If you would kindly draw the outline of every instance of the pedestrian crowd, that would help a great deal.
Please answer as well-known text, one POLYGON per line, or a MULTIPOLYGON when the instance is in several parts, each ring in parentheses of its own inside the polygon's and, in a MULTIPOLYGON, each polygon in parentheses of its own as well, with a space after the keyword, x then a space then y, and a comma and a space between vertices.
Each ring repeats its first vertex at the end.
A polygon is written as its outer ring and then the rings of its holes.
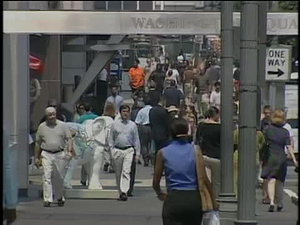
MULTIPOLYGON (((130 82, 134 103, 132 107, 124 103, 124 99, 119 95, 118 86, 111 86, 111 95, 106 99, 103 115, 94 115, 91 103, 82 101, 77 102, 73 122, 65 122, 65 117, 61 112, 59 104, 54 100, 50 100, 45 111, 45 115, 38 128, 35 140, 35 165, 43 168, 43 192, 44 206, 49 207, 51 203, 57 201, 59 206, 64 206, 63 188, 72 188, 72 181, 73 172, 78 165, 82 166, 80 183, 90 189, 102 189, 101 178, 102 171, 115 173, 117 186, 120 201, 127 201, 129 197, 133 196, 136 168, 136 164, 142 164, 146 167, 154 166, 153 186, 158 198, 164 202, 163 211, 163 218, 164 224, 200 224, 203 216, 203 211, 219 209, 216 200, 220 192, 221 168, 221 150, 220 141, 221 133, 220 116, 221 104, 220 97, 221 87, 219 71, 212 63, 202 62, 195 68, 187 61, 171 63, 170 67, 158 63, 154 71, 149 59, 147 70, 140 68, 138 59, 129 72, 130 82), (160 189, 160 180, 163 175, 166 179, 167 193, 160 189)), ((297 167, 298 163, 293 152, 293 136, 291 128, 286 122, 285 112, 279 109, 272 112, 271 107, 267 106, 263 109, 264 116, 256 134, 256 160, 258 181, 263 180, 263 204, 270 204, 269 211, 273 213, 276 202, 278 212, 283 209, 282 199, 284 183, 287 171, 287 159, 291 158, 297 167)), ((238 165, 238 125, 234 128, 234 145, 233 154, 234 160, 234 190, 237 195, 238 165)), ((236 108, 234 117, 238 114, 238 104, 234 103, 236 108)), ((237 94, 233 100, 238 100, 237 94)))

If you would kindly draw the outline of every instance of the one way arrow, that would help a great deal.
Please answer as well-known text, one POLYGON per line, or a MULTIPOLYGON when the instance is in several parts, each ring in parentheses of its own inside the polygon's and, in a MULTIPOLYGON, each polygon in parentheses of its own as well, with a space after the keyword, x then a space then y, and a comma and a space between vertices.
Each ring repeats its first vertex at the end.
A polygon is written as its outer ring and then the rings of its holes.
POLYGON ((277 75, 277 77, 279 77, 283 75, 285 73, 283 71, 278 68, 278 70, 276 71, 268 71, 268 75, 277 75))

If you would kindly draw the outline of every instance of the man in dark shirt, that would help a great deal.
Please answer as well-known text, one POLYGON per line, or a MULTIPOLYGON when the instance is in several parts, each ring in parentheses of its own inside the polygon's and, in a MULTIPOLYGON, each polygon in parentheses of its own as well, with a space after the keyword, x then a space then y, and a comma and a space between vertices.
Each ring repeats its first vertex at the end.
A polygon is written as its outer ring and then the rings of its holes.
POLYGON ((170 83, 171 87, 166 90, 165 89, 164 96, 166 100, 166 107, 168 107, 172 105, 177 107, 178 109, 182 105, 184 97, 183 93, 179 90, 177 90, 175 81, 173 80, 172 79, 170 83))
POLYGON ((162 93, 164 85, 165 76, 165 72, 162 70, 162 66, 161 64, 157 64, 156 70, 154 71, 153 72, 150 76, 150 80, 153 80, 155 82, 156 86, 156 91, 159 91, 157 92, 162 93))
POLYGON ((154 140, 155 144, 155 156, 158 151, 162 148, 167 145, 169 138, 168 114, 167 110, 163 107, 164 105, 165 100, 163 96, 160 96, 160 100, 159 103, 150 110, 149 116, 151 131, 152 140, 154 140))
POLYGON ((263 132, 267 126, 269 126, 271 122, 271 116, 272 110, 270 105, 266 105, 265 107, 264 105, 263 111, 264 117, 261 121, 261 125, 260 130, 263 132))
POLYGON ((159 93, 156 89, 156 86, 154 82, 152 80, 150 83, 150 89, 148 93, 147 92, 148 99, 149 97, 150 105, 152 106, 156 106, 158 104, 160 97, 160 91, 159 93))

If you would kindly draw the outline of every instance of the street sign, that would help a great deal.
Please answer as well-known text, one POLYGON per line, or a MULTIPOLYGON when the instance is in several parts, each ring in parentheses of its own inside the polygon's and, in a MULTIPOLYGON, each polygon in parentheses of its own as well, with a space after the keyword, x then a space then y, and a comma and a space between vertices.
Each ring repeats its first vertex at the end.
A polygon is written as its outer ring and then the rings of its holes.
POLYGON ((266 60, 266 80, 269 81, 284 81, 289 80, 290 68, 290 49, 286 48, 269 48, 267 49, 266 60))

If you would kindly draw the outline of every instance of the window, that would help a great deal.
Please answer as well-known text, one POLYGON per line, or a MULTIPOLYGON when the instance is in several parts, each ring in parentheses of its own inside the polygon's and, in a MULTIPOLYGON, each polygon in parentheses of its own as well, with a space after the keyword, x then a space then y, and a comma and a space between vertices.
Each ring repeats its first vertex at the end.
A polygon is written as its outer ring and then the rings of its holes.
POLYGON ((120 11, 121 9, 121 1, 108 1, 108 10, 115 10, 120 11))
POLYGON ((140 10, 145 11, 151 11, 153 10, 153 6, 152 1, 141 1, 139 2, 140 8, 140 10))
POLYGON ((124 6, 124 10, 135 10, 133 11, 137 10, 137 1, 123 1, 124 6))
POLYGON ((95 1, 94 5, 95 9, 100 10, 106 10, 106 1, 95 1))

